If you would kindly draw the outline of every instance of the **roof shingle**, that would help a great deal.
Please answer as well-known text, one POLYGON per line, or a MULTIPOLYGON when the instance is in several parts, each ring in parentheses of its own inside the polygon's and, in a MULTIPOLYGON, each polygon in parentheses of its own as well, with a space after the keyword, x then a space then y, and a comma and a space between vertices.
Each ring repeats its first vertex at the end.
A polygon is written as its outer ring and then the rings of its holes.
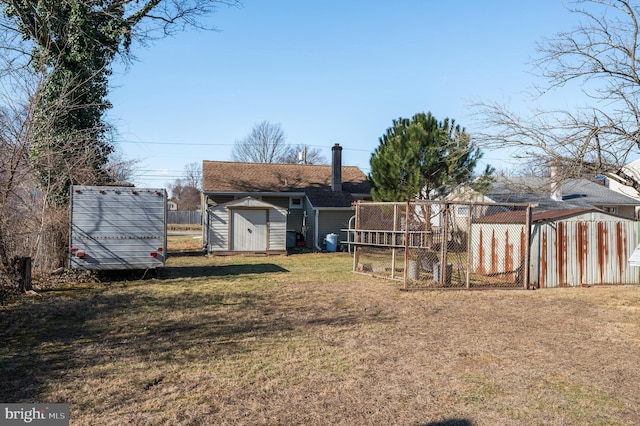
POLYGON ((273 164, 209 161, 205 160, 202 167, 203 173, 203 193, 210 193, 297 192, 304 192, 315 207, 349 207, 355 200, 352 194, 370 194, 370 185, 366 176, 357 166, 342 166, 342 191, 331 191, 331 165, 321 165, 273 164))
POLYGON ((618 193, 603 186, 586 179, 568 179, 562 183, 562 202, 551 199, 551 185, 548 178, 522 177, 498 178, 485 196, 498 203, 502 202, 517 203, 537 203, 539 210, 569 209, 576 208, 588 209, 596 205, 640 205, 640 201, 634 199, 618 193))

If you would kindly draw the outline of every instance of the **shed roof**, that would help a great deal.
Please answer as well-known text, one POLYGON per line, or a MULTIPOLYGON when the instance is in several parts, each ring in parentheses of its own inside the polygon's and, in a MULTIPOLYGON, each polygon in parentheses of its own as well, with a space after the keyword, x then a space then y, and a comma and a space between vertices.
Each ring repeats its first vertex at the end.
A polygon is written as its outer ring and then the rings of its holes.
POLYGON ((240 199, 230 201, 226 203, 221 204, 218 206, 223 206, 227 208, 238 208, 261 209, 272 209, 270 208, 279 209, 283 209, 279 207, 261 200, 256 199, 252 197, 245 197, 240 199))
POLYGON ((259 163, 225 162, 204 160, 203 165, 203 193, 228 193, 232 194, 243 193, 305 193, 314 207, 349 207, 356 200, 352 194, 370 194, 370 185, 366 176, 357 166, 342 166, 342 191, 331 191, 331 179, 332 169, 330 165, 265 164, 259 163))

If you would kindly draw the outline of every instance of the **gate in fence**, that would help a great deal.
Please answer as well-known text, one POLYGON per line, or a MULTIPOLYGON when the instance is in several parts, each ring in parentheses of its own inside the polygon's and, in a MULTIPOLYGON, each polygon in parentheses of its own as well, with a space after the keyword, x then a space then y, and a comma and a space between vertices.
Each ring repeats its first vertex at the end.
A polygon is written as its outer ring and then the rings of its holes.
POLYGON ((403 289, 424 288, 478 288, 489 287, 512 288, 527 288, 529 281, 529 256, 531 220, 531 205, 525 204, 464 203, 422 200, 412 200, 407 202, 395 203, 357 202, 356 207, 355 223, 348 231, 348 244, 354 254, 354 272, 403 281, 403 289))

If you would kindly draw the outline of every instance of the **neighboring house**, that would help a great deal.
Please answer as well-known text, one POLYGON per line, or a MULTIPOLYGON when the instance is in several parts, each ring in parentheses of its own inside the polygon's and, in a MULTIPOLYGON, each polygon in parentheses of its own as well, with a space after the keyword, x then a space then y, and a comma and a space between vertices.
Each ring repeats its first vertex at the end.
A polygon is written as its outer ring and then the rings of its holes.
POLYGON ((205 249, 209 252, 279 252, 297 245, 320 250, 324 248, 326 235, 337 234, 340 241, 346 240, 346 233, 340 231, 348 227, 350 218, 354 215, 353 203, 359 200, 371 200, 368 178, 359 168, 352 166, 342 166, 342 148, 338 143, 332 149, 332 165, 273 164, 203 161, 203 198, 204 220, 203 235, 205 249))
MULTIPOLYGON (((467 230, 470 211, 470 204, 479 203, 473 209, 472 216, 476 217, 494 214, 504 211, 506 208, 488 206, 484 204, 495 202, 484 195, 464 185, 455 189, 440 201, 451 203, 449 214, 449 224, 454 230, 466 232, 467 230)), ((443 215, 441 211, 442 205, 437 204, 433 206, 431 213, 431 225, 436 228, 442 227, 443 219, 443 215)))
POLYGON ((530 203, 535 205, 535 211, 571 209, 589 209, 596 208, 605 212, 632 219, 636 219, 636 208, 640 207, 640 201, 612 190, 602 184, 586 179, 568 179, 560 184, 553 184, 549 178, 523 177, 512 177, 508 178, 497 178, 494 182, 491 189, 484 196, 496 203, 530 203))
POLYGON ((177 203, 173 202, 175 201, 167 201, 167 207, 168 211, 177 211, 177 203))
MULTIPOLYGON (((640 200, 640 194, 637 190, 630 186, 624 185, 614 179, 606 177, 602 177, 603 184, 610 189, 619 193, 635 199, 640 200)), ((640 180, 640 158, 624 166, 622 170, 628 175, 633 177, 637 180, 640 180)), ((636 217, 640 218, 640 206, 636 210, 636 217)))

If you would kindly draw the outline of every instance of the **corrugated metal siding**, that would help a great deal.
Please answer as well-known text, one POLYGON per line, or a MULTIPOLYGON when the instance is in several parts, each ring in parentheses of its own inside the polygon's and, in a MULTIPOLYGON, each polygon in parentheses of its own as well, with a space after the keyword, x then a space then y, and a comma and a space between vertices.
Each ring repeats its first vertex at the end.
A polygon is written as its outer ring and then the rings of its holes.
POLYGON ((166 194, 164 189, 149 189, 121 187, 74 186, 71 189, 71 217, 69 266, 74 269, 107 270, 144 269, 160 267, 164 265, 166 250, 166 194), (79 257, 77 253, 84 253, 84 259, 79 257), (155 252, 156 258, 150 255, 155 252))
POLYGON ((472 258, 472 273, 499 277, 507 281, 516 282, 522 269, 526 250, 526 233, 525 226, 521 224, 472 224, 471 243, 474 254, 472 258))
MULTIPOLYGON (((640 268, 630 267, 628 261, 638 243, 637 223, 635 221, 598 212, 587 212, 573 217, 544 222, 534 223, 532 227, 530 254, 530 284, 542 288, 605 284, 639 284, 640 268)), ((498 224, 485 223, 472 225, 471 246, 474 251, 472 265, 472 271, 476 273, 516 278, 519 273, 525 251, 525 241, 524 226, 516 224, 498 224)))
POLYGON ((582 284, 638 284, 639 272, 638 268, 629 266, 628 260, 637 244, 637 224, 633 221, 591 213, 592 218, 580 216, 583 220, 565 220, 554 223, 537 224, 532 243, 539 257, 539 264, 531 269, 530 283, 543 287, 557 287, 578 286, 582 284))

